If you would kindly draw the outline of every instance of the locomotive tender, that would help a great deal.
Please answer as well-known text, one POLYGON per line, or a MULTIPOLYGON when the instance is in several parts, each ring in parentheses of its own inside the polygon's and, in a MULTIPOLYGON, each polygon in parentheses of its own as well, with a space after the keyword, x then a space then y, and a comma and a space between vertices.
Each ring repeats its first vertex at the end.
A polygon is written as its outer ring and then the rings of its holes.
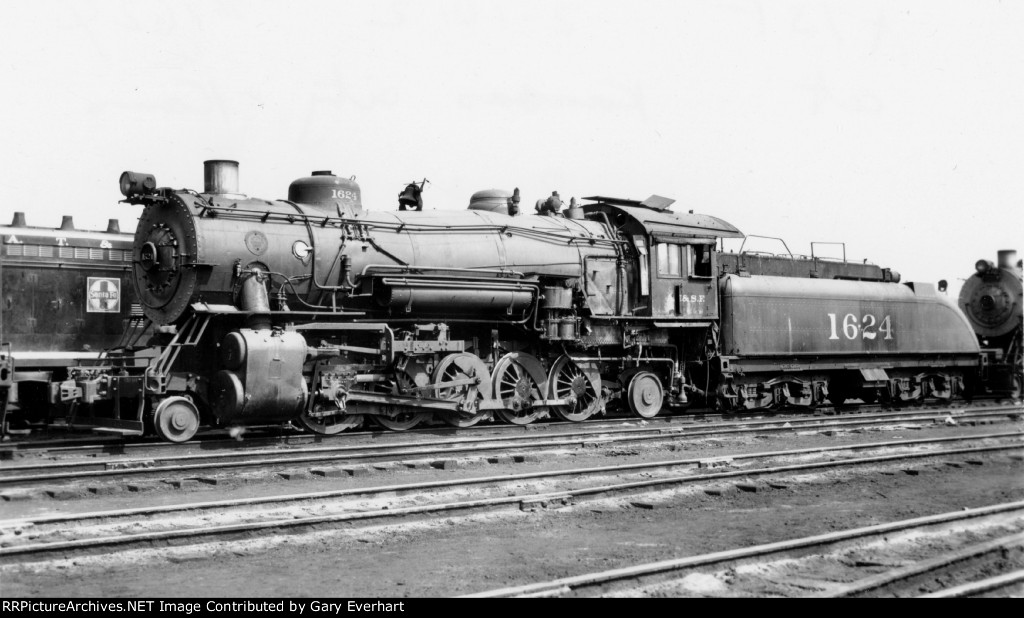
POLYGON ((120 342, 132 324, 141 325, 142 314, 130 282, 133 234, 121 233, 117 219, 110 219, 106 231, 76 229, 72 216, 65 216, 59 228, 29 226, 23 212, 16 212, 10 225, 0 225, 0 367, 0 431, 5 433, 9 426, 47 420, 56 405, 75 399, 75 393, 60 392, 60 384, 68 380, 68 366, 98 364, 104 351, 120 342))
POLYGON ((671 200, 655 196, 642 201, 596 197, 560 216, 508 216, 502 197, 489 192, 465 211, 371 212, 362 208, 361 192, 354 180, 320 171, 291 183, 287 200, 259 200, 238 193, 235 161, 206 161, 204 192, 158 188, 153 175, 124 172, 120 185, 127 202, 143 206, 133 245, 133 281, 144 312, 154 323, 173 327, 152 363, 74 382, 86 405, 121 397, 134 403, 117 407, 137 411, 113 423, 127 431, 142 431, 147 422, 166 440, 187 441, 207 419, 226 425, 294 422, 321 434, 333 434, 370 420, 393 430, 408 429, 432 417, 461 428, 491 418, 524 425, 548 414, 579 422, 616 404, 645 419, 700 396, 722 409, 739 410, 881 397, 896 402, 956 397, 979 364, 979 346, 963 314, 931 285, 898 283, 898 274, 875 266, 811 258, 782 258, 720 252, 720 240, 744 236, 735 226, 711 216, 668 211, 671 200))

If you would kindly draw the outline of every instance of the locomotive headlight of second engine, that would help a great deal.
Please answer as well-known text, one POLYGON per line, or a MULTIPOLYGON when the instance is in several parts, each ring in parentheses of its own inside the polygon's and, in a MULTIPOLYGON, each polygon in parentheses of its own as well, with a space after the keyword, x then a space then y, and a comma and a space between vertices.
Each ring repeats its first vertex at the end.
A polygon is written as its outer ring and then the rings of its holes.
POLYGON ((119 182, 121 193, 128 199, 154 194, 157 186, 155 176, 150 174, 126 171, 121 174, 119 182))

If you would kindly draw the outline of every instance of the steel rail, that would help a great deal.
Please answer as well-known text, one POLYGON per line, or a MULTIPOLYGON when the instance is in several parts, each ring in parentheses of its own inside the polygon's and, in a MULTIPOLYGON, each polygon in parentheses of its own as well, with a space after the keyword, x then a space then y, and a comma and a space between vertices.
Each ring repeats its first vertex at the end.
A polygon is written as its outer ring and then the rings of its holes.
MULTIPOLYGON (((804 463, 699 475, 674 476, 532 494, 373 510, 360 512, 200 527, 48 543, 30 544, 0 548, 0 557, 117 545, 140 542, 181 539, 232 533, 323 524, 374 520, 432 513, 479 509, 584 498, 627 492, 634 493, 656 487, 694 483, 705 483, 727 479, 752 477, 916 459, 1024 449, 1023 443, 1008 445, 996 445, 915 453, 884 455, 842 460, 804 463)), ((150 507, 101 512, 50 516, 0 521, 0 528, 59 523, 186 511, 330 498, 489 484, 531 479, 581 476, 587 474, 634 471, 644 469, 697 464, 702 460, 664 462, 497 476, 340 490, 293 495, 150 507)), ((767 454, 775 457, 787 451, 767 454)))
POLYGON ((994 590, 1018 583, 1024 582, 1024 569, 985 579, 968 583, 933 593, 922 595, 917 598, 953 598, 970 596, 994 590))
MULTIPOLYGON (((1024 413, 1024 408, 1014 407, 963 411, 949 410, 875 413, 846 419, 817 417, 807 418, 789 418, 716 423, 712 425, 682 424, 666 424, 653 427, 630 427, 637 419, 627 419, 619 427, 593 428, 583 423, 582 430, 559 435, 563 436, 612 435, 636 433, 680 433, 703 434, 707 432, 740 433, 748 429, 755 430, 791 429, 799 426, 822 427, 840 427, 883 422, 911 422, 933 420, 944 415, 963 420, 990 417, 1013 417, 1015 412, 1024 413)), ((487 442, 512 442, 534 439, 535 436, 512 436, 469 437, 438 440, 428 437, 420 441, 397 442, 386 445, 329 445, 290 449, 287 453, 338 452, 365 449, 399 448, 487 442)), ((105 466, 106 462, 86 462, 0 465, 0 472, 58 468, 78 465, 85 466, 105 466)), ((283 454, 279 450, 269 449, 264 451, 248 450, 244 452, 208 453, 201 456, 208 459, 241 457, 254 454, 283 454)), ((41 452, 58 453, 96 450, 99 446, 80 446, 40 449, 41 452)), ((206 442, 178 444, 160 442, 151 444, 136 444, 122 445, 143 448, 151 446, 168 447, 209 446, 206 442)), ((159 458, 160 462, 195 459, 196 455, 172 455, 159 458)), ((148 457, 137 460, 125 459, 120 462, 146 461, 151 463, 155 458, 148 457)), ((556 423, 566 427, 581 427, 579 423, 556 423)), ((237 439, 224 442, 238 448, 237 439)), ((492 428, 516 428, 521 426, 500 425, 492 428)), ((384 432, 375 435, 402 435, 389 432, 384 432)), ((28 454, 32 449, 24 449, 17 452, 28 454)))
POLYGON ((1017 533, 958 549, 935 557, 858 580, 842 587, 819 595, 823 597, 838 598, 860 594, 920 575, 941 569, 956 563, 982 556, 997 551, 1013 547, 1024 546, 1024 533, 1017 533))
POLYGON ((566 593, 581 587, 669 572, 802 549, 905 530, 949 523, 1017 511, 1024 513, 1024 500, 951 512, 876 525, 736 549, 609 570, 520 586, 503 588, 464 596, 474 598, 485 598, 523 596, 551 596, 566 593))
MULTIPOLYGON (((718 423, 711 425, 672 425, 652 427, 630 427, 637 421, 633 418, 623 424, 627 427, 597 428, 582 425, 583 430, 566 433, 558 436, 618 435, 646 433, 699 433, 737 429, 787 429, 783 424, 790 424, 790 428, 798 428, 806 425, 814 428, 823 427, 839 427, 861 423, 928 421, 947 414, 958 419, 971 419, 991 416, 1000 417, 1009 415, 999 410, 980 410, 968 412, 943 411, 938 413, 923 412, 891 412, 867 415, 848 419, 816 417, 812 418, 745 421, 718 423)), ((422 441, 409 441, 380 445, 335 445, 304 447, 287 450, 287 454, 326 452, 342 452, 355 450, 397 448, 490 442, 512 442, 534 439, 539 436, 499 436, 483 437, 470 437, 439 440, 426 438, 422 441)), ((0 472, 50 469, 74 466, 106 466, 108 462, 62 462, 0 465, 0 472)), ((224 441, 235 447, 236 451, 231 453, 203 454, 202 458, 225 458, 249 456, 255 454, 286 454, 277 449, 237 451, 239 444, 237 440, 224 441)), ((123 459, 119 463, 187 460, 194 459, 196 455, 173 455, 159 458, 123 459)), ((160 442, 151 444, 123 445, 143 448, 151 446, 166 447, 208 446, 208 443, 196 443, 176 444, 160 442)), ((61 453, 82 450, 95 450, 96 446, 78 446, 47 449, 42 452, 61 453)), ((558 425, 572 427, 582 427, 579 423, 565 422, 558 425)), ((379 435, 398 437, 399 433, 386 432, 379 435)), ((500 428, 516 428, 512 425, 499 425, 500 428)))
MULTIPOLYGON (((685 427, 698 423, 715 423, 714 427, 751 426, 758 424, 835 422, 844 417, 849 420, 870 419, 908 415, 954 415, 990 413, 995 416, 1024 414, 1022 405, 1001 405, 992 407, 966 408, 962 406, 881 412, 859 411, 848 411, 828 417, 817 415, 810 418, 806 413, 794 414, 773 413, 770 417, 759 416, 739 419, 723 419, 721 413, 692 415, 661 416, 651 419, 641 419, 633 417, 593 418, 583 422, 554 421, 524 425, 508 425, 504 424, 482 425, 458 429, 442 427, 441 431, 462 433, 524 431, 546 430, 553 427, 587 427, 604 424, 616 426, 633 424, 642 421, 653 424, 665 425, 664 429, 685 427), (720 423, 712 419, 721 419, 720 423)), ((125 443, 121 439, 83 444, 65 444, 76 440, 70 439, 34 442, 19 442, 0 445, 0 452, 23 455, 39 453, 62 453, 149 448, 177 448, 193 446, 214 447, 221 445, 234 448, 239 446, 238 439, 210 438, 181 443, 158 441, 125 443)), ((318 434, 298 433, 275 437, 257 437, 247 442, 267 441, 273 444, 297 442, 313 442, 395 435, 395 432, 383 430, 357 430, 338 435, 327 436, 318 434)), ((408 436, 436 435, 438 428, 420 428, 401 433, 408 436)), ((636 431, 654 431, 654 426, 636 431)))

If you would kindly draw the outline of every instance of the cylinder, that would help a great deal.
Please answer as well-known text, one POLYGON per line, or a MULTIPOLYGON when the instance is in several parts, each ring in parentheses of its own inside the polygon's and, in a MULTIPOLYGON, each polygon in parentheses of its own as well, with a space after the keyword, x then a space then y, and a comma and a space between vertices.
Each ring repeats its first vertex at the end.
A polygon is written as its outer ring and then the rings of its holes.
POLYGON ((1014 267, 1017 256, 1017 252, 1014 250, 998 250, 998 264, 1000 269, 1008 269, 1014 267))
POLYGON ((75 230, 72 216, 63 216, 62 223, 59 229, 64 230, 75 230))
POLYGON ((565 210, 564 215, 567 219, 580 220, 584 219, 585 217, 583 208, 579 207, 573 207, 565 210))
POLYGON ((106 231, 109 233, 120 233, 119 223, 119 219, 112 219, 114 218, 108 220, 108 226, 106 231))
POLYGON ((11 224, 12 227, 26 227, 26 221, 24 212, 19 211, 14 213, 13 220, 11 224))
POLYGON ((212 406, 218 418, 235 418, 241 414, 245 403, 245 390, 241 380, 236 372, 227 370, 219 370, 211 381, 209 390, 212 406))
POLYGON ((576 339, 576 318, 572 317, 562 318, 559 330, 560 338, 564 340, 572 340, 576 339))
POLYGON ((546 330, 548 339, 553 340, 559 340, 560 321, 556 318, 550 318, 547 322, 546 330))
POLYGON ((223 341, 221 347, 221 356, 224 366, 231 370, 237 370, 243 367, 247 354, 247 345, 244 336, 239 332, 235 331, 228 334, 223 341))
POLYGON ((237 161, 227 160, 206 160, 204 164, 204 193, 211 194, 239 194, 239 165, 237 161))

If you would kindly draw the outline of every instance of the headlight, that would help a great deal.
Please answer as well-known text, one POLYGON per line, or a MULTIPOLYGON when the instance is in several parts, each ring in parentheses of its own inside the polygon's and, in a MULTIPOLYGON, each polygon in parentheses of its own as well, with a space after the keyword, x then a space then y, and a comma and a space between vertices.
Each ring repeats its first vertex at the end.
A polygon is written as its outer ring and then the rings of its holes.
POLYGON ((149 195, 154 193, 156 189, 156 183, 155 176, 149 174, 124 171, 120 177, 119 183, 121 192, 124 196, 129 198, 137 196, 149 195))

